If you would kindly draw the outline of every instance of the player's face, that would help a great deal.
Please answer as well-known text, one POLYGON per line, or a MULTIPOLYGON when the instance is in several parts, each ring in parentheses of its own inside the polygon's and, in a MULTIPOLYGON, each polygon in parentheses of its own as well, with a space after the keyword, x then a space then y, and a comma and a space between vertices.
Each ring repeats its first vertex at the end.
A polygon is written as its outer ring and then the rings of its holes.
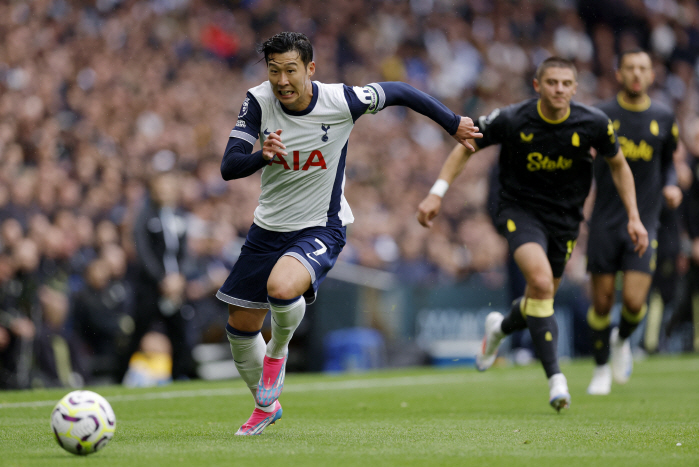
POLYGON ((577 89, 577 83, 573 70, 566 68, 552 67, 544 70, 540 80, 534 79, 534 90, 539 93, 542 101, 547 107, 553 110, 563 110, 569 107, 571 100, 577 89))
POLYGON ((638 53, 628 54, 624 56, 619 69, 616 73, 616 77, 626 93, 632 97, 636 97, 645 94, 654 80, 654 74, 651 60, 648 54, 642 52, 638 53))
POLYGON ((294 111, 300 111, 305 109, 310 103, 313 97, 311 79, 315 71, 315 62, 311 62, 305 67, 298 51, 290 51, 282 54, 270 54, 268 64, 268 78, 271 84, 275 97, 288 109, 294 111))

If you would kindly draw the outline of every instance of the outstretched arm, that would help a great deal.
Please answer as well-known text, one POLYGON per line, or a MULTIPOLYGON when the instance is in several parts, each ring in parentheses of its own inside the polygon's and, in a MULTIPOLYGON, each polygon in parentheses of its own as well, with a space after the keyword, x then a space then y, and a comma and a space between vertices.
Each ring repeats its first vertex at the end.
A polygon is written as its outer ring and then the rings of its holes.
POLYGON ((474 148, 473 150, 467 149, 467 146, 460 144, 454 147, 449 156, 443 165, 438 179, 428 194, 419 205, 416 216, 421 225, 428 228, 432 226, 432 221, 438 214, 441 208, 442 199, 451 183, 462 171, 466 163, 471 155, 479 149, 474 140, 468 140, 469 145, 474 148))
POLYGON ((455 140, 475 152, 475 148, 467 140, 483 136, 470 118, 457 115, 435 98, 403 82, 383 82, 369 84, 361 88, 357 87, 353 88, 345 87, 345 94, 354 120, 364 113, 375 113, 389 106, 405 106, 433 120, 445 129, 455 140))
POLYGON ((433 97, 403 82, 386 82, 379 83, 385 92, 386 100, 385 106, 399 105, 407 107, 430 118, 442 126, 457 142, 473 152, 477 151, 468 140, 483 137, 471 119, 467 117, 461 117, 453 113, 442 103, 433 97))
POLYGON ((644 254, 648 246, 649 241, 647 232, 641 221, 637 206, 635 186, 632 172, 620 148, 615 156, 605 159, 609 165, 612 178, 622 201, 626 209, 629 220, 627 227, 630 236, 635 246, 634 251, 638 252, 639 257, 644 254))

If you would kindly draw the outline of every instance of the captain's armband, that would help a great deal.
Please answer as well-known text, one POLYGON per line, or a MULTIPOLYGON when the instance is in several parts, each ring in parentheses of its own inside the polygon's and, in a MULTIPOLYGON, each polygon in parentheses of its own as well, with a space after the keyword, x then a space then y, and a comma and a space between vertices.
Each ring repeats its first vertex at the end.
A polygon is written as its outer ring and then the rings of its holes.
POLYGON ((375 114, 384 108, 386 100, 385 94, 383 89, 378 83, 372 83, 362 87, 353 87, 354 92, 361 101, 368 106, 364 113, 367 114, 375 114))

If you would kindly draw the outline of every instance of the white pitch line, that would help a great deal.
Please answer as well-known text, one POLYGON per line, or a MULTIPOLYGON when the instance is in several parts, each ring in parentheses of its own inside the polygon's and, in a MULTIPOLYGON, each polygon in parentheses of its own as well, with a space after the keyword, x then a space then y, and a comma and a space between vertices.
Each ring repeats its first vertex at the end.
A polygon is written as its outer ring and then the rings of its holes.
MULTIPOLYGON (((487 375, 480 375, 474 380, 474 375, 463 374, 465 375, 427 375, 412 377, 380 378, 296 384, 288 385, 283 389, 285 393, 337 390, 363 389, 425 385, 438 385, 462 383, 468 381, 477 383, 491 378, 483 378, 487 375)), ((250 395, 248 388, 220 388, 218 389, 209 389, 174 391, 119 395, 108 397, 109 402, 119 402, 197 397, 233 396, 250 395)), ((42 407, 56 405, 56 400, 9 403, 0 403, 0 409, 42 407)))
MULTIPOLYGON (((363 379, 323 382, 292 384, 285 386, 284 393, 381 388, 423 385, 438 385, 463 383, 476 384, 487 382, 497 379, 503 382, 514 382, 525 380, 538 379, 539 375, 533 372, 510 372, 506 375, 493 372, 483 374, 471 371, 462 374, 442 375, 437 372, 431 375, 363 379)), ((173 391, 118 395, 108 397, 109 402, 123 402, 147 400, 158 400, 197 397, 240 396, 251 394, 247 388, 220 388, 218 389, 208 389, 173 391)), ((8 403, 0 403, 0 409, 26 408, 52 406, 56 404, 57 400, 8 403)), ((655 368, 651 374, 661 373, 676 372, 676 368, 655 368)), ((699 369, 699 360, 689 362, 685 370, 699 369)))

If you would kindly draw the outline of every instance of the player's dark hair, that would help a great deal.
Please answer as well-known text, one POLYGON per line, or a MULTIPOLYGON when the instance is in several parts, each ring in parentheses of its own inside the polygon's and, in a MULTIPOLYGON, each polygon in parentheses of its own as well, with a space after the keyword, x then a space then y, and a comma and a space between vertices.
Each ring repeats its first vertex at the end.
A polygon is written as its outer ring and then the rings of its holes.
POLYGON ((572 70, 574 74, 574 77, 577 81, 577 70, 573 62, 561 57, 553 56, 544 60, 538 67, 536 71, 535 77, 539 82, 545 71, 550 68, 567 68, 572 70))
POLYGON ((304 65, 307 66, 313 59, 313 48, 307 36, 301 33, 293 32, 282 32, 264 41, 258 48, 258 52, 263 53, 265 61, 268 65, 270 55, 275 54, 282 54, 291 51, 297 51, 304 65))
POLYGON ((642 48, 638 47, 633 47, 635 48, 630 48, 623 51, 618 55, 617 64, 617 69, 621 69, 622 64, 624 59, 627 55, 640 54, 646 54, 650 59, 650 54, 642 48))

